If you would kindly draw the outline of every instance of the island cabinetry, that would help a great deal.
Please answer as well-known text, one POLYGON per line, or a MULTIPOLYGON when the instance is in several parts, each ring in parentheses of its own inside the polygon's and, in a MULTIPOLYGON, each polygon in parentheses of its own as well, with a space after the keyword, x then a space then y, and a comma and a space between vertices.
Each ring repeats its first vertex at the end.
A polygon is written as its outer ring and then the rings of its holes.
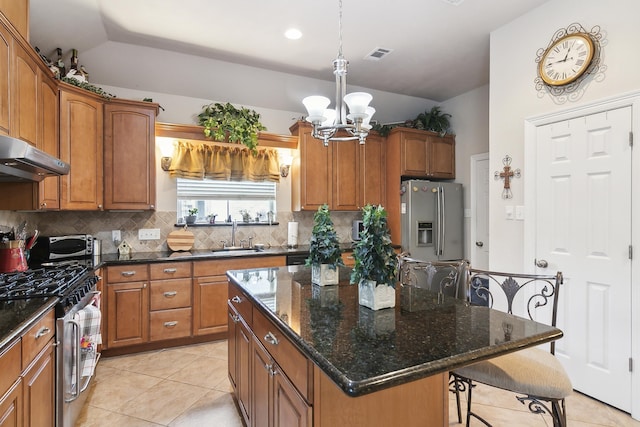
POLYGON ((127 265, 107 266, 105 270, 106 274, 105 285, 106 289, 107 335, 107 348, 119 347, 147 343, 149 339, 149 289, 148 282, 149 278, 148 265, 144 264, 127 265))
POLYGON ((198 261, 194 262, 193 282, 194 304, 194 335, 203 335, 220 332, 228 332, 227 311, 228 282, 225 274, 227 270, 281 266, 286 265, 286 256, 270 256, 229 258, 223 259, 198 261))
MULTIPOLYGON (((228 360, 229 378, 232 386, 236 394, 236 398, 240 412, 247 426, 251 426, 250 387, 250 361, 252 342, 252 337, 244 318, 239 314, 238 307, 244 301, 245 306, 249 303, 244 299, 239 302, 232 302, 234 296, 237 301, 241 298, 239 293, 235 292, 230 289, 228 307, 228 360)), ((247 310, 251 313, 250 305, 247 310)), ((245 320, 251 321, 250 317, 245 320)))
POLYGON ((312 126, 308 123, 300 121, 289 128, 293 135, 297 135, 299 140, 299 157, 294 159, 291 175, 292 183, 292 207, 293 211, 306 210, 317 210, 322 204, 327 204, 331 210, 356 211, 366 204, 384 202, 385 155, 383 138, 376 134, 371 134, 363 146, 357 140, 351 141, 331 142, 325 147, 322 141, 312 137, 312 126))
POLYGON ((192 289, 191 262, 174 262, 172 263, 149 264, 150 282, 150 340, 155 341, 176 338, 187 337, 191 335, 192 323, 192 289))
POLYGON ((53 310, 50 310, 37 320, 12 344, 0 356, 0 410, 0 426, 53 426, 55 422, 55 380, 54 347, 54 332, 55 322, 53 310))
POLYGON ((158 105, 153 103, 113 99, 105 104, 104 109, 104 209, 135 209, 150 210, 155 209, 156 200, 155 181, 156 172, 155 163, 155 118, 158 112, 158 105))
POLYGON ((60 159, 70 164, 71 172, 61 177, 61 195, 60 208, 64 210, 103 210, 103 103, 101 98, 97 95, 69 84, 59 82, 60 120, 60 159))

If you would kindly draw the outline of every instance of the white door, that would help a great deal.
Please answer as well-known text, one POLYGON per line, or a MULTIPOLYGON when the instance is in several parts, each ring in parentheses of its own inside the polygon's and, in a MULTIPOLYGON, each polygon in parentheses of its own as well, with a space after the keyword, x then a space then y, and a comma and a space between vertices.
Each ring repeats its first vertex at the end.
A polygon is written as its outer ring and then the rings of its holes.
POLYGON ((548 262, 548 268, 537 268, 537 273, 553 273, 558 270, 563 272, 565 280, 561 290, 558 325, 565 335, 556 345, 556 354, 568 372, 575 389, 625 411, 631 411, 631 374, 629 368, 631 353, 631 262, 629 253, 631 241, 631 149, 629 142, 632 116, 630 107, 624 107, 538 127, 536 135, 536 212, 535 219, 536 259, 548 262))
POLYGON ((489 269, 489 178, 489 155, 486 153, 471 156, 471 208, 472 212, 470 230, 470 260, 471 264, 474 268, 485 269, 489 269))

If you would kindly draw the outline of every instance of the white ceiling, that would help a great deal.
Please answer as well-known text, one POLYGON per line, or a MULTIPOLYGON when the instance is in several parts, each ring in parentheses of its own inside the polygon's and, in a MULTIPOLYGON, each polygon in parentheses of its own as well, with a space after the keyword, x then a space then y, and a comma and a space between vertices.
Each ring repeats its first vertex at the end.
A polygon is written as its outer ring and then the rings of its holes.
MULTIPOLYGON (((48 56, 58 47, 67 52, 73 47, 83 52, 110 41, 163 49, 325 80, 332 80, 332 62, 338 52, 338 0, 31 0, 30 42, 48 56), (290 26, 302 30, 303 37, 296 41, 287 40, 283 34, 290 26)), ((489 33, 548 0, 465 0, 458 6, 450 4, 451 0, 343 0, 343 54, 349 62, 348 84, 439 101, 448 99, 488 83, 489 79, 489 33), (377 48, 392 49, 392 53, 380 61, 364 60, 365 56, 377 48)), ((117 86, 107 78, 103 76, 100 83, 117 86)))

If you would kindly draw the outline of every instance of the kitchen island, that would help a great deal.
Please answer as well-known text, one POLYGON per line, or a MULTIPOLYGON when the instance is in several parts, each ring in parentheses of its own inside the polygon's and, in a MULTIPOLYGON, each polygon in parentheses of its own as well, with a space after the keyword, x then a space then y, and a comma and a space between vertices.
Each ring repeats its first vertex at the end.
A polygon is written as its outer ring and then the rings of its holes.
POLYGON ((359 306, 357 286, 349 285, 350 268, 340 268, 340 285, 319 287, 311 284, 310 267, 291 266, 271 268, 228 271, 229 287, 229 374, 240 410, 248 425, 254 420, 259 425, 418 425, 439 426, 448 425, 448 371, 468 364, 560 338, 563 333, 558 329, 483 307, 470 306, 461 300, 442 298, 431 292, 413 287, 398 287, 396 308, 375 311, 359 306))

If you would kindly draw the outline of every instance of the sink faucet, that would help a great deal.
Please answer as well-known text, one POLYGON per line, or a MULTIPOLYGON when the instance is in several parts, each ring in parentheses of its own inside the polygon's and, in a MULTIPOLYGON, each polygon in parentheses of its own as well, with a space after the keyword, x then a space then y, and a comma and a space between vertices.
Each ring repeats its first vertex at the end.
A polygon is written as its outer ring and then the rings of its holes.
POLYGON ((231 248, 232 247, 236 247, 236 242, 235 238, 237 229, 237 220, 233 220, 232 225, 231 248))

